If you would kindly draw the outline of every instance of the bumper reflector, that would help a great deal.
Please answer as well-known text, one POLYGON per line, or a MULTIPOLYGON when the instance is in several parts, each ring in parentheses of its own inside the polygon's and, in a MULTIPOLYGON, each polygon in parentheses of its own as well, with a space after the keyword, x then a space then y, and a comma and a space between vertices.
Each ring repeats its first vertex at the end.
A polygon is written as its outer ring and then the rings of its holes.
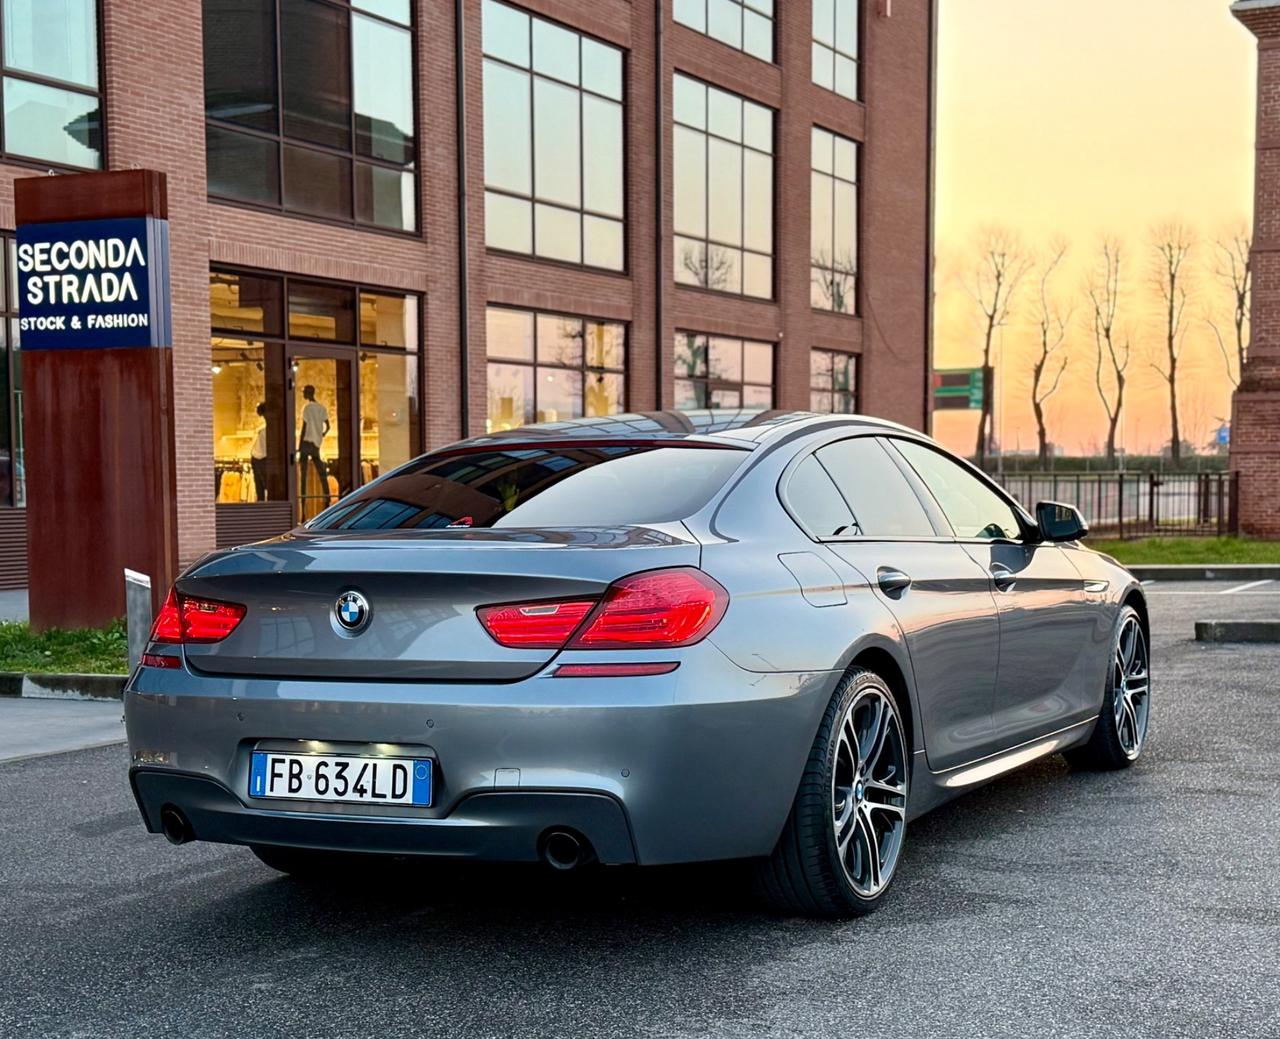
POLYGON ((142 655, 141 662, 143 666, 165 669, 180 669, 182 666, 182 658, 177 656, 146 653, 142 655))
POLYGON ((678 668, 679 662, 647 662, 643 663, 617 663, 565 664, 559 665, 553 673, 554 678, 633 677, 651 676, 670 673, 678 668))

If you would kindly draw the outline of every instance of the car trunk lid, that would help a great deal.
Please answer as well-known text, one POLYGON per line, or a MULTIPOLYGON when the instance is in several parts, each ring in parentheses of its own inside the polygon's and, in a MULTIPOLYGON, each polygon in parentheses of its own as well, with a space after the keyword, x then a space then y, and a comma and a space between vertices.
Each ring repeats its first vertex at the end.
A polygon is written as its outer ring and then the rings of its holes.
POLYGON ((475 615, 479 606, 551 599, 598 599, 615 579, 642 570, 699 564, 700 547, 680 523, 639 526, 584 528, 480 528, 467 530, 301 531, 277 540, 220 553, 201 562, 176 583, 179 595, 245 605, 246 615, 232 633, 220 642, 184 646, 185 659, 193 669, 212 673, 363 680, 514 681, 536 673, 557 653, 556 649, 505 649, 491 638, 475 615), (347 592, 357 592, 368 604, 368 620, 358 632, 344 629, 337 616, 338 601, 347 592))

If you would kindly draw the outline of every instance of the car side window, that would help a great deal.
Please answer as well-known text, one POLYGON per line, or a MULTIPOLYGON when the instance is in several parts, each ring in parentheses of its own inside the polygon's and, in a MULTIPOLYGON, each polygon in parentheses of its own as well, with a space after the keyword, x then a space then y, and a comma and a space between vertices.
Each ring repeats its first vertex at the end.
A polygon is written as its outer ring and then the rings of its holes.
POLYGON ((837 442, 820 449, 816 454, 851 507, 858 533, 870 537, 933 538, 936 532, 924 508, 897 464, 874 438, 860 437, 837 442))
POLYGON ((895 439, 894 443, 931 492, 959 538, 993 540, 1020 540, 1023 534, 1021 525, 1013 508, 991 488, 955 461, 935 450, 915 441, 895 439))
POLYGON ((806 528, 819 537, 828 537, 853 532, 854 520, 849 508, 827 472, 814 456, 810 455, 797 466, 787 483, 785 495, 787 503, 795 516, 806 528))

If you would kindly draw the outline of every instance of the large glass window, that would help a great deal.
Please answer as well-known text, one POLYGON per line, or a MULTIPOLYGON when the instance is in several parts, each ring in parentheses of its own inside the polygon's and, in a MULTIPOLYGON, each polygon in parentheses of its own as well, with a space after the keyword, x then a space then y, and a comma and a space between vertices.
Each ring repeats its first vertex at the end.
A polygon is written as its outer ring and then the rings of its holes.
POLYGON ((817 84, 851 99, 858 99, 860 95, 859 76, 859 36, 860 0, 813 0, 812 7, 812 81, 817 84))
POLYGON ((637 523, 669 522, 689 517, 710 500, 749 454, 734 448, 699 450, 677 447, 643 447, 621 443, 545 449, 534 445, 459 454, 429 454, 380 484, 347 498, 316 518, 311 526, 320 530, 366 530, 370 528, 509 527, 611 527, 637 523))
POLYGON ((674 277, 679 283, 762 298, 773 296, 773 110, 677 73, 674 78, 674 277))
POLYGON ((774 55, 774 0, 674 0, 674 20, 697 31, 768 62, 772 62, 774 55))
POLYGON ((494 0, 485 0, 483 10, 486 242, 490 247, 617 271, 624 267, 622 51, 494 0))
POLYGON ((681 331, 675 334, 675 407, 681 410, 708 408, 772 408, 773 402, 774 346, 770 343, 681 331))
POLYGON ((315 529, 545 527, 609 526, 674 521, 689 517, 709 501, 747 457, 747 452, 732 448, 693 450, 684 447, 612 444, 607 441, 543 449, 536 446, 454 454, 427 454, 402 472, 333 506, 310 524, 315 529))
POLYGON ((75 168, 98 169, 102 167, 103 137, 98 49, 98 0, 3 0, 2 15, 3 55, 3 151, 6 156, 40 161, 75 168))
POLYGON ((297 500, 303 505, 299 519, 314 515, 330 500, 413 458, 420 450, 418 372, 419 368, 418 297, 356 286, 259 273, 214 270, 210 278, 215 496, 220 504, 297 500))
POLYGON ((23 401, 17 283, 14 238, 0 235, 0 506, 25 506, 25 476, 23 426, 23 401))
POLYGON ((841 441, 819 450, 816 456, 831 476, 850 506, 854 516, 855 530, 850 533, 871 537, 930 538, 936 533, 923 506, 897 464, 877 440, 868 436, 841 441))
POLYGON ((417 228, 415 180, 416 131, 411 10, 408 0, 204 0, 205 102, 209 193, 214 196, 334 220, 412 232, 417 228))
POLYGON ((625 325, 564 315, 490 306, 487 312, 488 398, 488 430, 492 432, 536 422, 554 422, 573 418, 614 415, 625 411, 625 325))
POLYGON ((827 471, 814 455, 809 455, 797 467, 788 481, 785 494, 786 502, 794 516, 813 534, 821 539, 856 531, 851 510, 827 471))
POLYGON ((814 126, 811 132, 811 304, 816 308, 851 314, 855 313, 858 257, 858 143, 814 126))
POLYGON ((810 410, 823 413, 852 414, 857 412, 859 406, 857 368, 858 355, 814 348, 810 354, 810 410))
POLYGON ((988 540, 1021 540, 1022 528, 1015 511, 995 490, 976 475, 940 452, 915 441, 894 439, 894 443, 926 485, 951 524, 957 538, 988 540))

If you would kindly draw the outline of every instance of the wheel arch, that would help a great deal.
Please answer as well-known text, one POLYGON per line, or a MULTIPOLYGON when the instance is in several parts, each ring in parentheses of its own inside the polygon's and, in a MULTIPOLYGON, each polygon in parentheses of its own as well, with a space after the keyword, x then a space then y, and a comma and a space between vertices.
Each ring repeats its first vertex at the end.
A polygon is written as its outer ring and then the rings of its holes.
POLYGON ((850 663, 849 670, 864 669, 877 674, 889 687, 897 703, 905 725, 908 746, 910 750, 908 757, 913 760, 915 753, 923 749, 922 743, 917 742, 919 730, 911 690, 904 670, 892 652, 882 646, 872 645, 860 650, 850 663))
POLYGON ((1148 645, 1148 652, 1151 642, 1150 616, 1146 597, 1139 587, 1135 586, 1128 590, 1121 602, 1121 606, 1131 606, 1138 613, 1148 645))

